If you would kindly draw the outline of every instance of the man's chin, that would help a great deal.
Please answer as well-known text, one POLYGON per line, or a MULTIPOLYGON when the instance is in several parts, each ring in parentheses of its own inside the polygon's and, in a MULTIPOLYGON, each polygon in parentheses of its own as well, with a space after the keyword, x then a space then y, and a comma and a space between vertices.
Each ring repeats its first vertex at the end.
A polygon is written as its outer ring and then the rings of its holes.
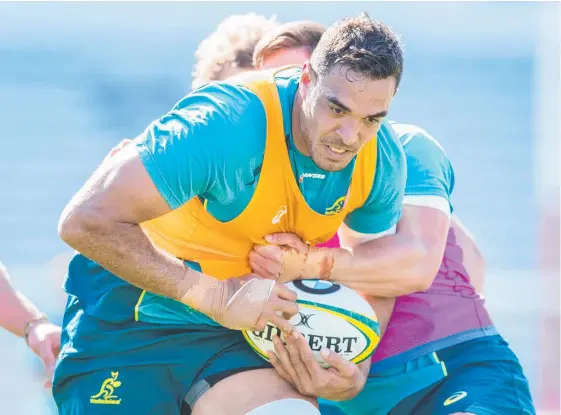
POLYGON ((335 161, 328 158, 322 157, 312 157, 313 162, 315 163, 317 167, 325 171, 330 172, 337 172, 343 170, 350 162, 350 160, 341 160, 335 161))

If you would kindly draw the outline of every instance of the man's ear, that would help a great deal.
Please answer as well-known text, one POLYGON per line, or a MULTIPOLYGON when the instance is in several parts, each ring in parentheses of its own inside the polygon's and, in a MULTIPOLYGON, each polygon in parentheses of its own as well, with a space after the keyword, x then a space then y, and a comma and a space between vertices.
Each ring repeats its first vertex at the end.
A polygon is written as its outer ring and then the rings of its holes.
POLYGON ((303 65, 300 80, 300 85, 302 85, 306 90, 310 85, 315 79, 315 75, 316 76, 311 66, 309 61, 306 61, 303 65))

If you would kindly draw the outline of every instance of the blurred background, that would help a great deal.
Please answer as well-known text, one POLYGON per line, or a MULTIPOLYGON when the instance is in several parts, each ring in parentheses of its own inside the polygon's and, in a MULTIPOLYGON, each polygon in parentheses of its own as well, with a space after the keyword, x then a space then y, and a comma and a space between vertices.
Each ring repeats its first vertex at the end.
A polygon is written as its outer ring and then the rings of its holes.
MULTIPOLYGON (((519 356, 529 379, 536 404, 542 414, 559 414, 559 224, 560 60, 560 4, 555 2, 375 2, 283 3, 278 2, 168 3, 0 3, 0 258, 11 274, 14 284, 60 324, 65 298, 60 286, 72 251, 57 237, 57 223, 61 210, 109 150, 123 138, 135 136, 189 92, 195 47, 228 15, 255 12, 282 21, 313 19, 327 25, 343 17, 366 11, 374 18, 382 19, 401 35, 405 46, 405 74, 389 118, 422 126, 442 142, 456 170, 455 211, 474 233, 487 260, 486 300, 495 322, 519 356)), ((49 391, 42 390, 41 367, 22 340, 0 330, 0 413, 18 415, 54 413, 49 391)))

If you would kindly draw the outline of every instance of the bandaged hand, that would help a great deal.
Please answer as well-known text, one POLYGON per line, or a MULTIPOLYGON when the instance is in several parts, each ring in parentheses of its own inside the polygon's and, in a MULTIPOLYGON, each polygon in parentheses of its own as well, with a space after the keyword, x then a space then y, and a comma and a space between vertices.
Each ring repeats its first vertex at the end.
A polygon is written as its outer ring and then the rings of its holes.
POLYGON ((278 233, 265 236, 265 240, 271 245, 255 245, 249 255, 250 266, 255 273, 261 277, 276 280, 279 284, 299 279, 315 279, 330 280, 337 271, 345 268, 351 258, 352 254, 344 249, 340 248, 319 248, 310 246, 294 233, 278 233))
MULTIPOLYGON (((212 278, 211 281, 201 278, 201 283, 192 285, 188 292, 184 295, 181 301, 205 314, 223 326, 231 329, 242 330, 251 330, 262 331, 269 321, 287 334, 292 332, 293 327, 288 320, 298 312, 297 294, 281 284, 252 275, 242 277, 219 281, 212 278)), ((210 277, 202 275, 207 279, 210 277)))

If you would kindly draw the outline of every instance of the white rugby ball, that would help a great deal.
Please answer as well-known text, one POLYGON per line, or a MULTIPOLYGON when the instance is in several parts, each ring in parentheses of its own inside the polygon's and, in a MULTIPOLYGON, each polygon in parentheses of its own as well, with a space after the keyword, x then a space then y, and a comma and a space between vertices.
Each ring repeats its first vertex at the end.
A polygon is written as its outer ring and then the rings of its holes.
MULTIPOLYGON (((379 343, 380 333, 378 321, 374 311, 367 301, 352 289, 342 285, 320 280, 300 280, 284 284, 290 289, 296 292, 298 296, 299 311, 290 321, 299 332, 303 334, 311 348, 318 363, 323 367, 329 366, 321 357, 320 352, 323 347, 338 353, 346 359, 358 364, 370 357, 379 343)), ((273 325, 269 323, 263 332, 250 331, 243 331, 243 335, 251 347, 262 357, 268 361, 267 352, 274 351, 274 344, 272 338, 276 335, 282 338, 280 330, 273 325)))

